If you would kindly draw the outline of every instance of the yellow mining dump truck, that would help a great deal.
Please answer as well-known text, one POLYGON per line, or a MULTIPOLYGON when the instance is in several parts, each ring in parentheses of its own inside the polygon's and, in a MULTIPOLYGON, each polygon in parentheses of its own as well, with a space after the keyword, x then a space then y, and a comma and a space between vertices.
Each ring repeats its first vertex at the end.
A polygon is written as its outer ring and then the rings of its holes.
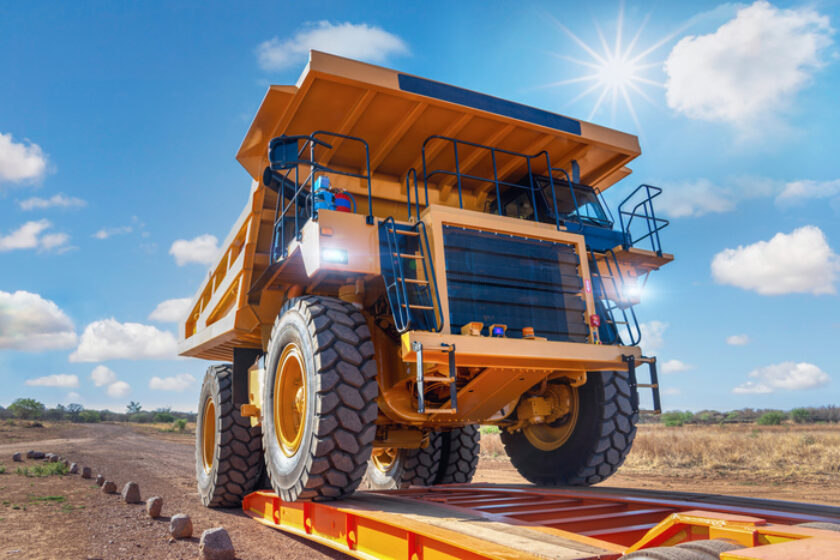
POLYGON ((505 100, 399 72, 314 51, 297 85, 270 87, 236 157, 253 179, 248 203, 231 230, 218 261, 198 293, 184 325, 180 354, 228 363, 209 367, 199 400, 196 461, 199 492, 206 506, 234 506, 259 483, 263 472, 283 500, 340 498, 353 492, 366 475, 374 488, 463 483, 473 478, 479 451, 478 424, 496 425, 513 464, 526 479, 541 485, 589 485, 606 479, 621 465, 634 440, 639 387, 653 388, 654 409, 660 408, 654 367, 650 384, 636 384, 637 365, 655 363, 639 350, 640 333, 634 310, 639 286, 650 272, 673 259, 661 251, 659 232, 668 223, 655 215, 652 200, 660 190, 644 184, 619 206, 617 221, 603 202, 602 192, 631 173, 626 165, 641 153, 635 136, 505 100))

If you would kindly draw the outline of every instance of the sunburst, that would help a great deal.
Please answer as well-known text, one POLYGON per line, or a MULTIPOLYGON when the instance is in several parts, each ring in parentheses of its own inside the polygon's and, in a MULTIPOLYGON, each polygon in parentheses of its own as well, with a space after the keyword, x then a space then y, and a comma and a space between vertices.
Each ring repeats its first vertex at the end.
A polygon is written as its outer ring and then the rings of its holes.
POLYGON ((543 87, 565 86, 572 84, 586 84, 585 88, 567 102, 569 106, 585 98, 595 99, 587 119, 591 121, 606 103, 610 104, 611 120, 615 122, 618 105, 621 99, 640 132, 642 127, 633 103, 633 93, 652 104, 656 104, 644 88, 651 86, 661 88, 665 85, 647 76, 646 71, 662 66, 662 62, 651 62, 648 58, 683 29, 679 29, 657 41, 647 48, 639 48, 639 41, 651 15, 646 16, 629 42, 625 46, 623 37, 624 17, 624 5, 622 1, 619 5, 615 37, 610 46, 597 20, 595 24, 600 46, 590 46, 564 25, 555 19, 554 23, 588 55, 588 59, 582 59, 559 53, 551 54, 587 69, 589 73, 573 78, 547 84, 543 87))

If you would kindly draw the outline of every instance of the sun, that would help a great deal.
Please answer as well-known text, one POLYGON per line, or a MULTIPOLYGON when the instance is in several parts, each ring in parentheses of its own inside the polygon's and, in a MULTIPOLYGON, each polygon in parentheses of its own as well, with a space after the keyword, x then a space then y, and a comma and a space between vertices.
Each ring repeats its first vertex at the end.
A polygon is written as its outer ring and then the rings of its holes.
POLYGON ((644 49, 638 47, 639 40, 650 17, 646 16, 630 41, 625 44, 623 36, 624 18, 624 6, 622 1, 619 5, 615 39, 611 42, 607 41, 597 21, 595 25, 600 45, 592 46, 587 44, 564 25, 555 19, 554 23, 588 55, 586 59, 577 58, 560 53, 551 54, 587 69, 587 73, 577 77, 547 84, 546 87, 563 86, 574 84, 585 84, 585 88, 567 103, 571 105, 585 98, 595 99, 587 119, 591 121, 607 102, 610 106, 611 120, 615 121, 619 103, 622 103, 640 131, 642 127, 633 104, 633 97, 640 97, 646 101, 655 104, 645 89, 651 87, 661 88, 665 85, 646 76, 647 71, 662 66, 662 62, 651 62, 648 57, 682 30, 670 34, 644 49))

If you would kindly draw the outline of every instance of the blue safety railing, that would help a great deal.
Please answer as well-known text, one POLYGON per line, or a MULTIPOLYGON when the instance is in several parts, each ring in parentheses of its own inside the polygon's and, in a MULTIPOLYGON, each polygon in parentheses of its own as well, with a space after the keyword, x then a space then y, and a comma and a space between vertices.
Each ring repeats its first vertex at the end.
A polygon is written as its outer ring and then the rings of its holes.
MULTIPOLYGON (((368 224, 374 224, 373 211, 369 147, 366 141, 361 138, 332 132, 319 130, 307 135, 282 136, 272 139, 269 144, 268 157, 270 165, 266 168, 263 178, 263 183, 279 193, 275 212, 271 256, 272 263, 282 260, 288 256, 288 244, 294 239, 300 240, 302 227, 308 219, 314 218, 317 212, 313 199, 313 187, 318 176, 326 173, 347 176, 364 180, 367 184, 368 212, 366 219, 368 224), (365 158, 365 173, 355 173, 330 167, 319 162, 316 152, 319 148, 326 150, 333 150, 334 146, 317 137, 330 137, 359 144, 364 148, 365 158), (293 229, 288 233, 286 225, 293 223, 293 229), (302 175, 301 166, 308 169, 302 175)), ((356 200, 352 200, 354 209, 356 200)))
MULTIPOLYGON (((495 191, 497 203, 497 213, 503 216, 501 191, 502 187, 528 190, 530 195, 535 221, 539 221, 539 216, 535 168, 552 170, 549 153, 544 150, 534 155, 530 155, 439 135, 431 135, 423 142, 421 150, 422 162, 422 178, 425 194, 425 204, 429 205, 428 185, 430 179, 436 176, 445 176, 452 177, 457 188, 459 207, 463 209, 463 181, 468 180, 490 184, 495 191), (462 171, 458 147, 469 147, 487 152, 491 160, 493 174, 492 178, 475 175, 462 171), (514 183, 499 177, 497 158, 499 154, 521 159, 527 168, 527 184, 514 183), (451 144, 455 170, 441 168, 429 169, 427 158, 427 147, 431 141, 441 141, 451 144)), ((412 168, 406 175, 406 184, 409 218, 412 214, 412 206, 410 194, 412 178, 414 184, 416 207, 415 215, 419 220, 419 200, 417 183, 418 179, 416 170, 412 168)), ((547 172, 553 204, 555 225, 559 231, 561 225, 557 211, 557 202, 552 173, 547 172)))
POLYGON ((625 248, 634 247, 641 241, 649 240, 651 250, 661 257, 662 254, 659 232, 669 225, 669 221, 656 216, 652 200, 661 194, 662 188, 644 184, 638 187, 628 196, 622 202, 619 206, 619 217, 622 230, 625 234, 625 248), (637 218, 639 224, 635 229, 637 233, 634 233, 633 223, 637 218), (624 206, 633 207, 626 210, 624 206))

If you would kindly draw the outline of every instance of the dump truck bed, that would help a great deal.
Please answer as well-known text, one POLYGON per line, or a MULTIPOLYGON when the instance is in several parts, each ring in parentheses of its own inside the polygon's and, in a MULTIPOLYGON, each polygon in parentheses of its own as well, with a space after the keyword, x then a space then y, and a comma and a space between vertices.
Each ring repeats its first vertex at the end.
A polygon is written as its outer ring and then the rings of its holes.
POLYGON ((797 527, 801 522, 840 522, 840 508, 776 501, 687 493, 646 491, 611 488, 548 489, 531 486, 474 484, 360 493, 339 502, 318 503, 304 502, 284 503, 271 492, 257 492, 246 497, 243 506, 245 513, 262 523, 326 545, 358 558, 397 558, 429 560, 433 558, 578 560, 615 558, 633 549, 673 544, 685 539, 689 530, 693 539, 726 538, 737 541, 744 549, 727 553, 723 558, 800 560, 831 557, 840 545, 840 533, 797 527))
MULTIPOLYGON (((580 167, 580 180, 602 191, 631 172, 625 165, 640 153, 637 137, 575 119, 449 85, 312 50, 309 63, 295 86, 270 86, 236 157, 254 180, 247 203, 224 242, 219 258, 192 302, 179 345, 179 354, 213 360, 231 361, 234 348, 260 348, 266 324, 271 325, 283 295, 283 277, 270 274, 270 257, 277 193, 262 185, 262 172, 268 164, 267 147, 272 137, 327 130, 364 138, 369 146, 373 211, 378 217, 401 216, 405 209, 405 175, 409 169, 422 171, 423 153, 430 169, 448 166, 450 154, 441 142, 423 145, 430 136, 439 135, 490 145, 513 152, 532 154, 544 151, 550 155, 552 168, 565 168, 575 161, 580 167)), ((528 172, 525 159, 501 155, 490 163, 485 150, 462 148, 459 164, 462 171, 481 176, 514 176, 528 172)), ((352 143, 337 140, 325 158, 330 167, 358 172, 357 162, 365 160, 352 143)), ((439 176, 428 186, 430 204, 458 206, 461 193, 450 176, 439 176)), ((340 187, 357 197, 359 218, 368 211, 366 182, 348 179, 340 187)), ((487 193, 465 183, 463 196, 471 208, 481 210, 487 193)), ((289 278, 301 275, 301 259, 293 257, 283 264, 289 278)))

